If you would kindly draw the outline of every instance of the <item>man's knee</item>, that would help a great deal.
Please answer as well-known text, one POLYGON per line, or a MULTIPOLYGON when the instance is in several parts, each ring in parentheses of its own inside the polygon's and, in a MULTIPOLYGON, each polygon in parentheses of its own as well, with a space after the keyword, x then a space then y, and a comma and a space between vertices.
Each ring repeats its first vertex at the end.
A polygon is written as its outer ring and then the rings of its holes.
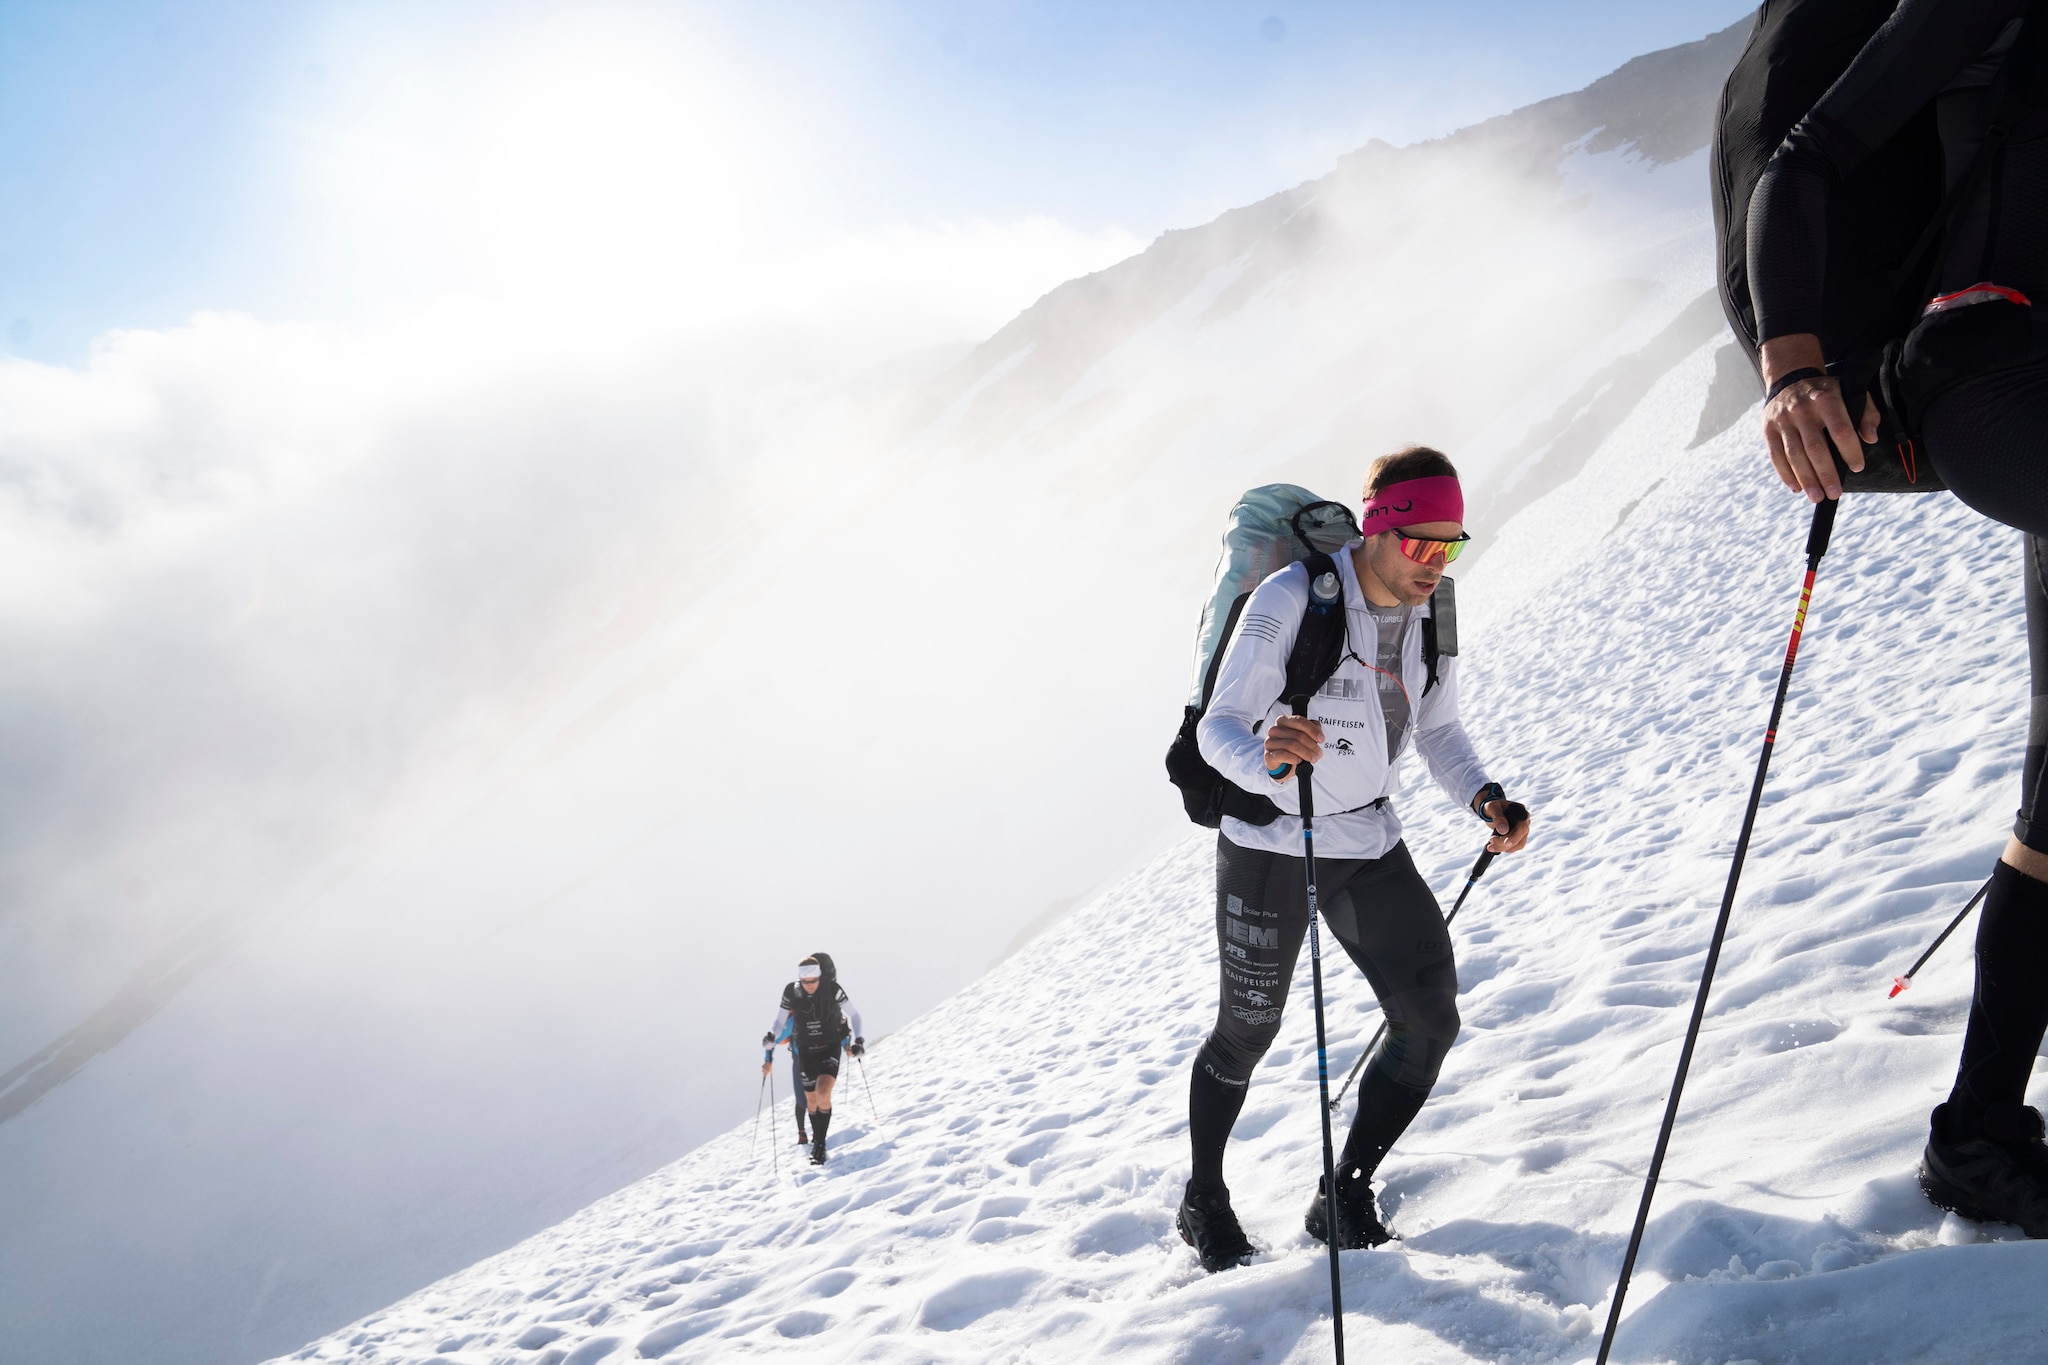
POLYGON ((1384 1059, 1398 1082, 1412 1088, 1425 1090, 1434 1085, 1445 1058, 1460 1031, 1461 1021, 1454 993, 1447 991, 1411 992, 1389 1008, 1390 1024, 1384 1059))
POLYGON ((1233 1088, 1241 1088, 1245 1085, 1278 1034, 1277 1018, 1270 1026, 1253 1029, 1213 1032, 1197 1054, 1196 1067, 1220 1083, 1233 1088))
POLYGON ((1424 1000, 1415 1020, 1415 1026, 1439 1045, 1439 1057, 1454 1043, 1460 1031, 1462 1022, 1454 992, 1431 992, 1424 1000))

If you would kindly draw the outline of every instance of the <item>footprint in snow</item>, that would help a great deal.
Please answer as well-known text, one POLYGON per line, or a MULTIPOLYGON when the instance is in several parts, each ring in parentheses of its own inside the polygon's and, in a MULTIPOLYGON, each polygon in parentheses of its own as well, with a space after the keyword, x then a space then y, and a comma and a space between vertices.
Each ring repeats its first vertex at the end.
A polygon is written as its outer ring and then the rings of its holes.
POLYGON ((1045 1278, 1041 1271, 1023 1267, 965 1275, 930 1295, 920 1307, 917 1319, 920 1325, 938 1331, 958 1330, 993 1312, 1014 1307, 1045 1278))

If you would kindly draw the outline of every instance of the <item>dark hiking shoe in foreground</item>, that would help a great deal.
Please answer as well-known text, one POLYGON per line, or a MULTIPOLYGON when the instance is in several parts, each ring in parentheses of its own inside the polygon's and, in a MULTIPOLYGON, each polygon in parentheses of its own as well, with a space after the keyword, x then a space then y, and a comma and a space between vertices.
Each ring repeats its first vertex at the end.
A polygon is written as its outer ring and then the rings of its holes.
POLYGON ((2032 1238, 2048 1238, 2048 1144, 2043 1144, 2044 1124, 2041 1112, 2023 1105, 2002 1105, 1991 1108, 1974 1131, 1965 1131, 1946 1103, 1932 1112, 1930 1137, 1919 1171, 1920 1186, 1933 1204, 1973 1220, 2016 1224, 2032 1238))
POLYGON ((1190 1190, 1185 1193, 1175 1222, 1183 1240, 1193 1247, 1203 1268, 1211 1273, 1248 1264, 1256 1251, 1245 1235, 1230 1204, 1227 1191, 1200 1195, 1190 1190))
POLYGON ((826 1160, 826 1152, 824 1139, 821 1133, 812 1142, 809 1159, 812 1165, 824 1165, 826 1160))
MULTIPOLYGON (((1369 1176, 1355 1168, 1338 1167, 1336 1210, 1338 1228, 1337 1245, 1340 1249, 1366 1249, 1384 1244, 1392 1237, 1379 1218, 1369 1176)), ((1305 1226, 1311 1238, 1327 1244, 1329 1240, 1327 1221, 1329 1204, 1325 1197, 1323 1181, 1319 1179, 1316 1195, 1305 1217, 1305 1226)))

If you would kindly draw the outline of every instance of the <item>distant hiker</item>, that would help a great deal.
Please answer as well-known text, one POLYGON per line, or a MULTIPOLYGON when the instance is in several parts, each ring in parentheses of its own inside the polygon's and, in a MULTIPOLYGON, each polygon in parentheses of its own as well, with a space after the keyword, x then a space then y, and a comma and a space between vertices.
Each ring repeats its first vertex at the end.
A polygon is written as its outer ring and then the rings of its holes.
MULTIPOLYGON (((1976 982, 1954 1087, 1932 1114, 1919 1180, 1933 1203, 1969 1217, 2015 1223, 2033 1237, 2048 1237, 2048 1154, 2042 1116, 2023 1101, 2048 1020, 2048 816, 2042 774, 2048 763, 2048 533, 2048 360, 2032 319, 2048 302, 2048 12, 2023 0, 1900 0, 1841 75, 1784 139, 1758 182, 1749 209, 1747 270, 1767 399, 1762 428, 1780 480, 1815 500, 1842 492, 1829 439, 1854 471, 1889 454, 1861 446, 1878 438, 1880 419, 1903 422, 1937 475, 1969 506, 2022 532, 2033 710, 2016 823, 1993 875, 1978 929, 1976 982), (1920 293, 1907 296, 1911 336, 1883 362, 1885 411, 1858 392, 1854 422, 1835 368, 1848 349, 1839 317, 1886 308, 1881 282, 1848 289, 1877 234, 1898 232, 1897 224, 1843 204, 1845 193, 1865 193, 1907 150, 1915 127, 1937 140, 1949 190, 1945 230, 1920 293)), ((1779 65, 1814 57, 1840 26, 1827 22, 1802 47, 1788 41, 1779 65)))
POLYGON ((1453 464, 1437 450, 1414 447, 1374 461, 1365 484, 1363 532, 1333 556, 1345 614, 1342 660, 1298 718, 1283 697, 1289 659, 1311 595, 1308 568, 1298 561, 1264 579, 1244 605, 1198 728, 1200 756, 1239 788, 1272 799, 1281 813, 1264 825, 1225 815, 1217 844, 1217 929, 1222 995, 1215 1028, 1195 1058, 1190 1085, 1192 1171, 1178 1215, 1179 1230, 1211 1272, 1246 1263, 1254 1251, 1236 1218, 1222 1174, 1225 1146, 1256 1066, 1274 1040, 1308 922, 1299 804, 1292 764, 1313 762, 1320 903, 1325 922, 1376 992, 1390 1028, 1359 1086, 1358 1108, 1337 1169, 1336 1229, 1328 1229, 1321 1184, 1306 1220, 1312 1236, 1349 1248, 1377 1245, 1389 1237, 1377 1214, 1370 1180, 1383 1157, 1422 1106, 1459 1027, 1454 956, 1441 911, 1406 849, 1390 799, 1399 789, 1399 760, 1412 748, 1451 797, 1491 823, 1496 851, 1518 851, 1529 837, 1528 813, 1490 779, 1459 723, 1455 657, 1425 659, 1424 628, 1433 591, 1465 540, 1462 491, 1453 464))
MULTIPOLYGON (((823 1164, 826 1158, 826 1141, 832 1115, 832 1097, 839 1069, 842 1049, 859 1058, 865 1049, 860 1014, 839 982, 829 954, 820 953, 805 957, 798 965, 797 979, 786 985, 772 1026, 763 1038, 763 1047, 771 1050, 787 1028, 794 1069, 809 1112, 812 1164, 823 1164)), ((763 1073, 767 1073, 772 1063, 764 1058, 763 1073)))

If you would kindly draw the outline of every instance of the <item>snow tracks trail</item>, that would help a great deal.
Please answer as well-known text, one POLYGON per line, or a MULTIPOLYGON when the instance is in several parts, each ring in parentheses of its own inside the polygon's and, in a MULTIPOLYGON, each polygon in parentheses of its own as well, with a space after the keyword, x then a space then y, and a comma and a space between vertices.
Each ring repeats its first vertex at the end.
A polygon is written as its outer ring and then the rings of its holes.
MULTIPOLYGON (((1312 1016, 1303 979, 1246 1104, 1227 1167, 1237 1206, 1263 1254, 1249 1269, 1204 1276, 1171 1227, 1185 1167, 1185 1076, 1215 1007, 1211 842, 1189 838, 869 1055, 880 1119, 851 1074, 822 1171, 750 1156, 744 1126, 543 1234, 303 1350, 292 1359, 363 1365, 568 1365, 659 1360, 1306 1362, 1328 1358, 1326 1263, 1300 1223, 1319 1171, 1312 1016)), ((1386 1163, 1384 1205, 1401 1242, 1344 1256, 1347 1339, 1358 1360, 1563 1362, 1590 1358, 1673 1066, 1798 592, 1806 508, 1766 485, 1748 424, 1680 458, 1712 361, 1703 347, 1602 448, 1583 475, 1518 516, 1465 579, 1467 722, 1501 777, 1537 811, 1532 851, 1496 862, 1456 925, 1464 1031, 1429 1107, 1386 1163)), ((1928 1110, 1947 1089, 1972 978, 1968 934, 1959 935, 1896 1002, 1886 985, 1989 871, 2014 802, 2027 707, 2016 542, 1945 497, 1863 498, 1846 507, 1821 579, 1749 866, 1616 1356, 1623 1361, 1853 1363, 2048 1359, 2048 1246, 1937 1214, 1912 1180, 1928 1110)), ((1419 863, 1447 903, 1481 843, 1481 829, 1423 786, 1412 765, 1402 808, 1419 863)), ((1341 1073, 1379 1021, 1369 990, 1341 959, 1330 967, 1332 1066, 1341 1073)), ((772 1132, 793 1139, 779 1073, 772 1132)))

